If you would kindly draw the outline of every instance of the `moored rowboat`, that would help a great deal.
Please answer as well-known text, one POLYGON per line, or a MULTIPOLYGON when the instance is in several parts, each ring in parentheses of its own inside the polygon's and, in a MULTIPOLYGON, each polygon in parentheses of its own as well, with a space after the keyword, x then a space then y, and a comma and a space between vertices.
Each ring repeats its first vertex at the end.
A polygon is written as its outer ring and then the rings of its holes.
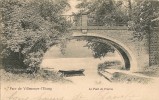
POLYGON ((66 76, 65 75, 67 76, 71 75, 75 75, 79 74, 77 75, 84 74, 82 73, 86 70, 82 69, 78 69, 80 70, 61 70, 57 71, 63 74, 62 75, 66 76))

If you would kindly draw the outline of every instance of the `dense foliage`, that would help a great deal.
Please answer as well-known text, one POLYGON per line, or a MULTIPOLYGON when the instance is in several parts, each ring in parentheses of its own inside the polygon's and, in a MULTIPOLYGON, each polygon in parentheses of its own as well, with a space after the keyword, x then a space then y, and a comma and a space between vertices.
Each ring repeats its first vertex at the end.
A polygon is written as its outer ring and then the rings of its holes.
POLYGON ((38 67, 41 62, 44 52, 52 45, 58 44, 62 41, 69 37, 68 32, 68 28, 70 25, 65 19, 60 16, 61 12, 62 13, 70 7, 66 0, 2 0, 0 1, 0 5, 2 16, 2 21, 3 29, 2 36, 3 52, 2 50, 3 63, 8 67, 26 68, 29 67, 38 67))
POLYGON ((134 32, 134 36, 137 40, 142 41, 144 37, 148 37, 153 31, 155 27, 156 28, 159 27, 159 20, 154 20, 158 18, 159 18, 159 1, 149 0, 145 0, 139 1, 141 0, 137 1, 136 0, 136 4, 132 5, 132 12, 131 17, 132 17, 130 22, 131 28, 134 32))
POLYGON ((105 57, 107 53, 112 52, 116 51, 115 50, 114 47, 113 47, 110 45, 105 43, 99 42, 95 42, 97 41, 93 42, 95 41, 88 41, 88 43, 84 46, 87 47, 93 51, 93 56, 94 58, 98 58, 105 57))
POLYGON ((80 9, 80 12, 77 14, 88 14, 88 16, 90 19, 90 21, 89 21, 91 25, 99 25, 97 26, 102 25, 106 26, 121 25, 126 24, 127 20, 128 22, 128 17, 123 11, 122 13, 121 3, 120 1, 116 2, 112 0, 79 0, 82 2, 80 3, 76 6, 76 7, 80 9))

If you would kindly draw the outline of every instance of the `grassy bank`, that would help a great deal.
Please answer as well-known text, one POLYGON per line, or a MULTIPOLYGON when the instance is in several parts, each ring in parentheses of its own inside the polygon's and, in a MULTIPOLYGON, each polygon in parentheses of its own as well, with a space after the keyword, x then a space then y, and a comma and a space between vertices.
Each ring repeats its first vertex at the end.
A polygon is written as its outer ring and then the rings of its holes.
POLYGON ((22 73, 14 74, 16 73, 7 72, 3 69, 0 69, 1 77, 1 81, 6 82, 12 82, 16 81, 17 82, 29 81, 38 82, 36 81, 43 82, 49 81, 53 82, 68 83, 72 82, 71 81, 64 78, 60 76, 58 72, 51 71, 45 70, 41 70, 41 69, 37 71, 38 72, 32 74, 22 73))
POLYGON ((123 72, 116 72, 112 74, 112 79, 111 77, 112 82, 116 82, 127 83, 138 83, 147 84, 151 82, 153 80, 150 78, 148 78, 134 75, 122 73, 123 72))
POLYGON ((140 83, 145 84, 149 83, 153 81, 154 77, 159 78, 159 65, 151 66, 147 67, 141 72, 137 72, 133 73, 129 71, 124 71, 120 65, 120 63, 116 62, 105 62, 103 63, 98 65, 98 70, 101 74, 102 73, 103 76, 108 78, 112 82, 133 83, 140 83))

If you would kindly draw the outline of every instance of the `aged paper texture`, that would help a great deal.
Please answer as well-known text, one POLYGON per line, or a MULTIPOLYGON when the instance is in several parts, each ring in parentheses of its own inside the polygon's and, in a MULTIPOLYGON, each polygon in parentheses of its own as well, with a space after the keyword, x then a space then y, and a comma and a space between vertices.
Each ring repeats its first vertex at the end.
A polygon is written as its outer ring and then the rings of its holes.
POLYGON ((0 44, 0 50, 1 54, 0 63, 0 72, 1 76, 0 85, 1 87, 0 100, 159 100, 159 23, 159 0, 141 0, 143 1, 135 0, 1 0, 0 3, 1 16, 0 37, 1 37, 0 44))

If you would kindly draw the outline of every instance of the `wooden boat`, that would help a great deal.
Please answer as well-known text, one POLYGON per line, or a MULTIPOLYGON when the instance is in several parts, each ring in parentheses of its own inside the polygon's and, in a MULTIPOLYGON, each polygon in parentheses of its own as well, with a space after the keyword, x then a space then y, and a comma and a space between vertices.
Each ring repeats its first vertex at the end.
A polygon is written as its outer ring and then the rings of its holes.
POLYGON ((59 70, 60 73, 62 73, 62 76, 70 76, 81 75, 85 75, 82 73, 86 70, 82 69, 78 69, 80 70, 59 70))

